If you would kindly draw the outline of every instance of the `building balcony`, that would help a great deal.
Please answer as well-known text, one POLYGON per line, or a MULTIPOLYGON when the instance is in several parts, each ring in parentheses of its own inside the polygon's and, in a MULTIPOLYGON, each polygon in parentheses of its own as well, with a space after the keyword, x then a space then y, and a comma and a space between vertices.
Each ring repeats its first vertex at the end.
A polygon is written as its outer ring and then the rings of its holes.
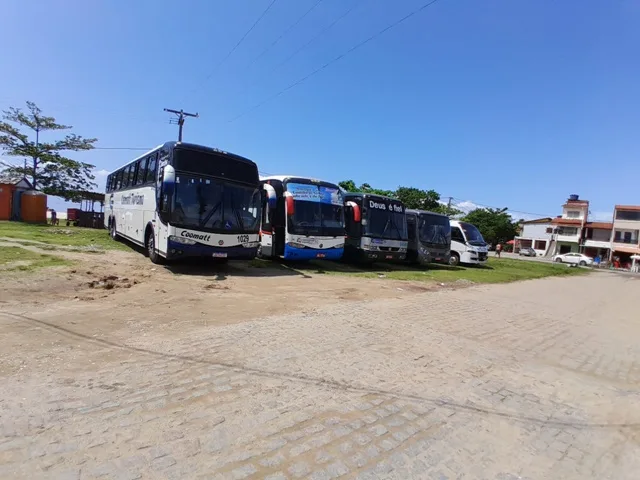
POLYGON ((580 243, 580 236, 579 234, 571 235, 565 235, 557 234, 555 239, 558 242, 580 243))
POLYGON ((610 249, 611 247, 611 242, 609 241, 600 241, 596 240, 586 239, 583 243, 584 248, 585 247, 598 248, 603 248, 610 249))

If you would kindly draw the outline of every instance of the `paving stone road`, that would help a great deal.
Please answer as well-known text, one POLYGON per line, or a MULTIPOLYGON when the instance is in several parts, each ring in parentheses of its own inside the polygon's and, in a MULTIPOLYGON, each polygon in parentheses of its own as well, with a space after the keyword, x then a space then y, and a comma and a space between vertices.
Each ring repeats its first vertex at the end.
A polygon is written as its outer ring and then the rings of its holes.
MULTIPOLYGON (((47 322, 45 312, 21 316, 0 311, 0 328, 23 329, 24 338, 38 336, 56 341, 48 363, 37 357, 28 374, 5 376, 0 397, 0 478, 113 479, 162 478, 267 479, 409 479, 633 479, 640 471, 640 280, 600 273, 585 277, 563 278, 417 294, 409 299, 375 300, 318 308, 310 312, 208 329, 203 327, 176 338, 141 334, 124 341, 81 335, 47 322)), ((0 342, 16 344, 2 332, 0 342)))

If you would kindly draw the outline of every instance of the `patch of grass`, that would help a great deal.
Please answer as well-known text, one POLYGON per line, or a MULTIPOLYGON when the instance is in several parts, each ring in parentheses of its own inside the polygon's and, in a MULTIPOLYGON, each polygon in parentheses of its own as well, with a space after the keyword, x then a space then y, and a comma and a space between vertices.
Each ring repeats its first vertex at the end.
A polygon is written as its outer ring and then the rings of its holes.
POLYGON ((458 281, 465 281, 477 283, 502 283, 555 276, 569 276, 585 274, 589 270, 578 268, 569 268, 565 265, 506 259, 496 259, 490 258, 486 266, 466 266, 451 267, 444 265, 432 264, 427 268, 412 267, 399 264, 378 264, 360 267, 337 262, 321 261, 312 261, 307 264, 299 263, 291 266, 302 272, 347 275, 368 278, 385 278, 408 281, 431 281, 447 283, 452 283, 458 281))
POLYGON ((0 250, 0 271, 30 271, 40 268, 69 265, 72 263, 55 255, 41 254, 26 250, 20 247, 2 247, 0 250))
POLYGON ((106 229, 92 229, 88 228, 29 224, 18 222, 1 221, 0 224, 0 238, 5 238, 16 239, 26 241, 39 242, 54 245, 69 247, 74 247, 78 249, 72 251, 87 252, 91 253, 101 250, 130 250, 127 246, 119 242, 116 242, 111 239, 106 229))

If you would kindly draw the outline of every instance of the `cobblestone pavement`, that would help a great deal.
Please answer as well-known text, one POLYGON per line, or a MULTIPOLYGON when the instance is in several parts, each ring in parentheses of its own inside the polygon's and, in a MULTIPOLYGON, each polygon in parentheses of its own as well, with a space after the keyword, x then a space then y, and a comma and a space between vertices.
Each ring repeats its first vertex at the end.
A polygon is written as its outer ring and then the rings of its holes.
POLYGON ((640 281, 632 278, 603 274, 418 294, 408 299, 375 300, 323 307, 301 314, 269 318, 211 329, 200 327, 173 339, 157 335, 132 335, 125 340, 80 334, 46 319, 46 312, 0 313, 0 344, 14 349, 16 358, 25 361, 25 373, 4 376, 0 401, 0 478, 100 478, 325 479, 336 478, 533 479, 638 478, 640 464, 640 281), (41 341, 50 356, 21 359, 20 342, 41 341), (9 328, 20 331, 20 339, 2 332, 9 328))

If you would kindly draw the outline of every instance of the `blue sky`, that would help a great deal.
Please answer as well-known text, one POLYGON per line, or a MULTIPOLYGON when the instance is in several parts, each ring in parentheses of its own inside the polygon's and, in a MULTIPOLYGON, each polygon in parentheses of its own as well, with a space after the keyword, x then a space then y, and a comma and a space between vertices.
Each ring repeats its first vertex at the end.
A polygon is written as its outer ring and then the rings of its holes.
MULTIPOLYGON (((441 0, 259 108, 230 121, 423 4, 427 0, 324 0, 260 58, 255 58, 318 0, 276 0, 263 19, 224 63, 220 62, 273 0, 152 0, 87 2, 78 0, 5 0, 1 23, 6 46, 0 66, 0 107, 19 106, 29 99, 83 136, 97 136, 101 147, 151 147, 176 137, 178 131, 162 108, 180 108, 201 113, 185 125, 185 141, 215 146, 253 159, 265 173, 308 175, 334 181, 349 179, 387 189, 403 185, 430 189, 462 201, 554 216, 570 192, 590 200, 592 213, 599 218, 610 217, 614 204, 640 204, 637 182, 638 156, 640 152, 640 2, 633 0, 596 1, 441 0), (279 64, 351 8, 349 13, 285 64, 279 64)), ((119 150, 98 150, 73 156, 93 163, 101 175, 132 159, 138 152, 119 150)))

